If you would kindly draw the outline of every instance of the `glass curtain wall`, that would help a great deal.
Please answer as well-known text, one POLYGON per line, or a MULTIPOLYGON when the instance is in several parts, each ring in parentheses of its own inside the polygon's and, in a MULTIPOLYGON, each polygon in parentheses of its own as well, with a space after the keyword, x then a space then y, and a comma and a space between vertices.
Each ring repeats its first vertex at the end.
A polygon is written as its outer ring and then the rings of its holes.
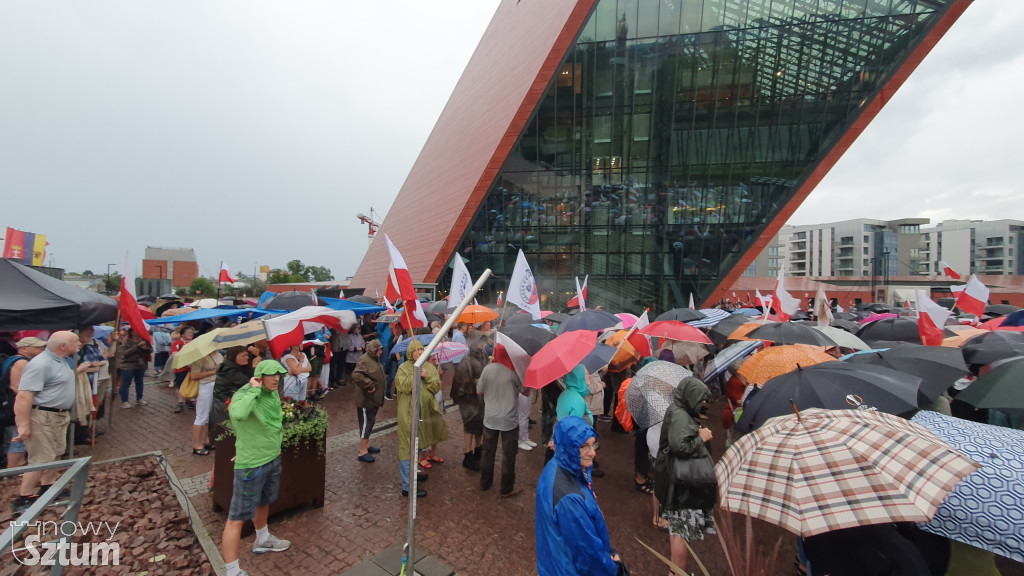
MULTIPOLYGON (((559 310, 575 293, 574 277, 589 275, 589 303, 617 311, 663 310, 686 305, 691 292, 698 303, 738 260, 898 66, 953 0, 599 0, 457 248, 474 277, 490 267, 495 275, 480 299, 493 301, 506 286, 519 249, 523 250, 537 278, 543 309, 559 310)), ((442 292, 450 285, 450 265, 438 282, 442 292)))

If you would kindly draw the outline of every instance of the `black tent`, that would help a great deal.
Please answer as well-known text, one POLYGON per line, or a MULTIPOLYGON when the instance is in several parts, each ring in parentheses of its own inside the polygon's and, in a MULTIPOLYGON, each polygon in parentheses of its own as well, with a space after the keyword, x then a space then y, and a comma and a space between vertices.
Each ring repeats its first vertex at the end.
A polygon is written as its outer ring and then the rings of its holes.
POLYGON ((0 330, 52 329, 69 329, 81 326, 98 324, 114 320, 117 312, 117 302, 111 298, 79 288, 7 259, 0 259, 0 330))

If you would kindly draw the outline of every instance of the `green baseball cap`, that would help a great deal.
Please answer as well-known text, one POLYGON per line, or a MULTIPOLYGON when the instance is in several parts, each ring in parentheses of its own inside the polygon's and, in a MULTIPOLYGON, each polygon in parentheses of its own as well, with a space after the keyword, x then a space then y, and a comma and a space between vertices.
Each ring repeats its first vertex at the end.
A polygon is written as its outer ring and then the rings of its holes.
POLYGON ((279 374, 284 374, 288 372, 277 360, 263 360, 256 366, 254 374, 255 377, 261 377, 266 375, 279 374))

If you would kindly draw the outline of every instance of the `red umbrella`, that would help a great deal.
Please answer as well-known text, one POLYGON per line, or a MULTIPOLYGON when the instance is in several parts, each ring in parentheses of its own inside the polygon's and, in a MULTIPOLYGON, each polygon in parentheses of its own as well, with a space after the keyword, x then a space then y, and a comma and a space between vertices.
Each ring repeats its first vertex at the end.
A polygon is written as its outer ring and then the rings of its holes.
POLYGON ((979 328, 992 331, 1017 331, 1024 332, 1024 327, 1016 326, 1002 326, 1007 317, 1003 316, 1004 317, 997 317, 989 320, 979 325, 979 328))
POLYGON ((141 315, 142 319, 145 320, 153 319, 157 318, 155 314, 147 307, 143 305, 139 304, 137 306, 141 315))
POLYGON ((708 338, 706 334, 699 329, 679 321, 668 320, 666 321, 655 321, 637 330, 640 333, 648 336, 684 342, 696 342, 708 344, 712 344, 712 341, 708 338))
POLYGON ((597 332, 589 330, 576 330, 563 333, 550 342, 544 345, 532 358, 526 372, 524 386, 530 388, 540 389, 549 383, 567 374, 574 368, 597 346, 597 332))

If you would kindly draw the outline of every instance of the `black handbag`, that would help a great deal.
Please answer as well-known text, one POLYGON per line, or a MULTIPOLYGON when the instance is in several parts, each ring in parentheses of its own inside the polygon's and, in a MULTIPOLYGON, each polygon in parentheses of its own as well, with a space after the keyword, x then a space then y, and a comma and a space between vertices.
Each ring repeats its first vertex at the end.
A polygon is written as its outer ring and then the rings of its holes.
POLYGON ((714 506, 717 496, 717 479, 714 472, 714 464, 706 445, 703 450, 703 455, 695 458, 679 458, 669 455, 667 470, 668 481, 671 485, 672 499, 675 506, 690 509, 709 509, 714 506))

